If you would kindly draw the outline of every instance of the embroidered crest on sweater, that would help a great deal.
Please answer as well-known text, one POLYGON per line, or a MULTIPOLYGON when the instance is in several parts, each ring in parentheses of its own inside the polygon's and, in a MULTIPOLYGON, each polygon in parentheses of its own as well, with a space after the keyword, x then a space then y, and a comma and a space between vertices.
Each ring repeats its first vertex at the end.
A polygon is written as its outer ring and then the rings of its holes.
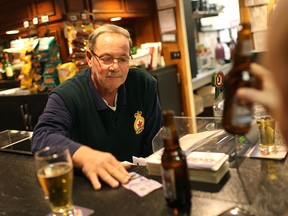
POLYGON ((140 134, 144 129, 144 127, 145 119, 140 115, 142 115, 142 111, 136 111, 138 112, 134 114, 135 119, 134 124, 134 129, 136 133, 136 134, 140 134))

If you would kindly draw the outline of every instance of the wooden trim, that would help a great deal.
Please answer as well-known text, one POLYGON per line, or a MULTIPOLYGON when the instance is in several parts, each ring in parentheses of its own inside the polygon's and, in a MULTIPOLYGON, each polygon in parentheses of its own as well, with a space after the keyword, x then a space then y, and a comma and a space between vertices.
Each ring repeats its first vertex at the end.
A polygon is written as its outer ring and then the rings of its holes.
POLYGON ((239 0, 239 6, 240 18, 240 22, 243 23, 250 23, 250 19, 249 10, 245 5, 245 0, 239 0))
POLYGON ((188 44, 187 31, 185 17, 183 0, 177 0, 176 11, 176 17, 178 37, 178 42, 180 50, 182 54, 182 58, 180 62, 179 60, 178 66, 180 79, 182 100, 184 113, 185 116, 192 117, 193 121, 193 128, 195 132, 196 130, 196 123, 195 119, 196 115, 195 111, 194 102, 192 82, 192 76, 190 64, 190 57, 191 53, 189 53, 188 44))

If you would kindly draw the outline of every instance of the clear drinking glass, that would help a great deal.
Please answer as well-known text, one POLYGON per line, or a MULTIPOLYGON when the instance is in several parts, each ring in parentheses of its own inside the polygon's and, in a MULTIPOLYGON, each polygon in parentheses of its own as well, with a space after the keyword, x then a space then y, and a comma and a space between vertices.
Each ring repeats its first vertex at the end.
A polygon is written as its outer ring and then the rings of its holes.
POLYGON ((52 213, 53 216, 72 216, 76 215, 76 211, 73 206, 72 194, 73 180, 73 166, 71 157, 68 149, 64 147, 56 146, 55 147, 49 146, 35 153, 35 163, 37 175, 38 180, 46 197, 49 199, 49 202, 52 213))
POLYGON ((270 153, 274 153, 277 149, 276 150, 275 139, 275 121, 268 112, 262 105, 256 104, 253 108, 254 113, 254 117, 257 123, 259 134, 259 150, 260 154, 265 155, 269 155, 270 153))

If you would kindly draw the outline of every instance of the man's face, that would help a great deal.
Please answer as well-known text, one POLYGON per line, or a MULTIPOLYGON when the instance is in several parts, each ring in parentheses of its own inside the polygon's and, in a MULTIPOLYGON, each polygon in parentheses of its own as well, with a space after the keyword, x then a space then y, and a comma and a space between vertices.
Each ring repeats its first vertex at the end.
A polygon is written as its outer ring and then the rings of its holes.
POLYGON ((120 34, 112 33, 104 33, 99 36, 95 45, 94 50, 87 54, 87 60, 88 64, 92 71, 91 76, 94 83, 101 94, 117 92, 118 87, 124 83, 127 77, 129 68, 130 52, 129 40, 124 36, 120 34))

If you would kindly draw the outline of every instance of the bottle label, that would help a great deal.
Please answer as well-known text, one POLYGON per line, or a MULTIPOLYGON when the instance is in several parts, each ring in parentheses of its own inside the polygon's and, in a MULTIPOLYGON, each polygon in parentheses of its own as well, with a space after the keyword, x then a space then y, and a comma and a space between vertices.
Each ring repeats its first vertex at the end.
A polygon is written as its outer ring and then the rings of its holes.
POLYGON ((241 53, 242 56, 251 56, 252 47, 251 40, 244 40, 242 44, 242 48, 241 53))
POLYGON ((232 118, 232 122, 231 122, 233 126, 240 126, 250 124, 252 120, 252 112, 246 100, 239 100, 235 95, 233 101, 232 118))
POLYGON ((13 77, 13 71, 12 67, 6 67, 5 70, 7 78, 8 77, 13 77))
POLYGON ((166 169, 162 168, 162 179, 164 194, 165 198, 169 199, 170 200, 176 200, 177 198, 176 190, 175 179, 175 173, 173 169, 166 169))

